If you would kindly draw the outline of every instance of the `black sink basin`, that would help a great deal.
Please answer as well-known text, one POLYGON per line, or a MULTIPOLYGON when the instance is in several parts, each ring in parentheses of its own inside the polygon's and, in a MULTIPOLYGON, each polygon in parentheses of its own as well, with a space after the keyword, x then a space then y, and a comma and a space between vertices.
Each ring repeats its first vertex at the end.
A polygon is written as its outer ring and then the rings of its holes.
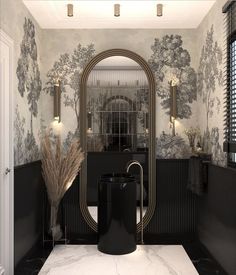
POLYGON ((112 173, 110 174, 106 174, 102 176, 99 185, 98 220, 98 233, 99 237, 98 246, 99 250, 104 253, 117 255, 130 253, 136 250, 136 179, 129 174, 124 173, 120 174, 112 173))

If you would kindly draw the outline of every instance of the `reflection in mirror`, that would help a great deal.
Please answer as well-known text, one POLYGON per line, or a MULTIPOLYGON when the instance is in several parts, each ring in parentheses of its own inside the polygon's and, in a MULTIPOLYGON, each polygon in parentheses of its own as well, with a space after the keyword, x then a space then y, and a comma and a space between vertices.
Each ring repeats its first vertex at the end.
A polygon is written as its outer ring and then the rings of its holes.
POLYGON ((121 57, 110 57, 97 64, 90 74, 87 85, 87 112, 89 116, 88 123, 88 137, 87 135, 88 146, 87 150, 91 152, 106 151, 120 152, 127 151, 131 152, 138 151, 146 151, 148 140, 148 82, 145 73, 138 64, 129 58, 121 57))
MULTIPOLYGON (((90 73, 87 83, 87 187, 87 203, 90 213, 95 220, 97 220, 98 181, 102 174, 111 173, 120 173, 125 172, 126 165, 129 161, 134 159, 139 161, 143 167, 144 171, 144 210, 148 204, 148 136, 149 104, 148 100, 149 96, 149 90, 148 81, 145 73, 141 67, 133 60, 122 56, 114 56, 105 59, 98 63, 90 73)), ((137 177, 137 205, 139 205, 140 190, 139 175, 139 169, 133 167, 130 172, 137 177)), ((137 223, 139 220, 139 213, 137 216, 137 223)))

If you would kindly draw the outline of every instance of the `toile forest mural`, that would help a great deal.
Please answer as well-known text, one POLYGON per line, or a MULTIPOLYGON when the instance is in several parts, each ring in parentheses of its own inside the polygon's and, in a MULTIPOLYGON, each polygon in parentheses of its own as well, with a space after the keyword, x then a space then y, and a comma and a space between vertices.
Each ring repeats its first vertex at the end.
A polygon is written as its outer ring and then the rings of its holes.
POLYGON ((223 74, 222 69, 223 57, 223 53, 221 48, 218 43, 214 38, 214 26, 212 25, 210 30, 208 30, 204 45, 203 46, 201 52, 199 65, 198 72, 197 85, 197 89, 200 101, 203 107, 205 115, 205 127, 204 131, 202 135, 202 146, 205 152, 211 153, 213 159, 216 164, 223 166, 226 164, 226 156, 223 151, 222 146, 219 142, 219 132, 218 121, 214 127, 210 128, 209 125, 209 120, 213 118, 215 114, 219 114, 220 111, 223 112, 221 109, 223 104, 219 98, 216 94, 216 89, 217 83, 223 91, 223 74))
POLYGON ((39 112, 38 107, 39 98, 41 93, 42 86, 42 82, 40 76, 38 61, 38 55, 36 42, 35 37, 35 27, 33 23, 30 19, 25 19, 24 25, 23 27, 24 33, 22 41, 20 47, 20 56, 18 60, 17 65, 16 73, 18 81, 18 92, 22 98, 26 99, 27 103, 28 110, 30 122, 30 128, 26 130, 26 118, 22 116, 19 110, 19 106, 16 104, 14 125, 15 129, 14 150, 14 155, 15 165, 18 165, 26 163, 31 162, 40 158, 39 147, 35 140, 34 131, 33 120, 38 117, 39 112))
MULTIPOLYGON (((183 48, 183 41, 181 35, 166 35, 160 39, 156 38, 153 45, 151 46, 152 54, 149 60, 149 64, 154 73, 156 81, 156 89, 157 95, 161 100, 161 105, 167 115, 167 119, 169 118, 170 102, 170 81, 174 79, 177 83, 177 113, 178 119, 191 119, 192 111, 191 103, 197 100, 197 85, 196 81, 197 77, 195 70, 190 66, 191 58, 188 50, 183 48)), ((190 152, 184 138, 178 135, 174 136, 163 132, 157 139, 157 158, 181 158, 188 157, 190 152)))
POLYGON ((95 53, 95 49, 93 43, 86 46, 83 46, 79 43, 71 55, 67 53, 61 55, 58 61, 55 61, 51 69, 47 74, 47 81, 45 86, 43 89, 44 92, 53 96, 54 83, 58 79, 60 80, 60 84, 62 95, 62 103, 65 108, 70 108, 73 110, 76 121, 76 128, 71 130, 67 133, 67 137, 64 141, 64 148, 66 149, 74 137, 79 137, 79 103, 80 93, 79 89, 80 77, 83 70, 89 61, 94 57, 95 53))
MULTIPOLYGON (((156 95, 159 99, 161 109, 167 121, 169 121, 170 99, 169 85, 171 80, 175 79, 177 86, 177 110, 178 120, 191 123, 193 112, 193 103, 201 105, 205 115, 205 122, 197 139, 206 153, 212 153, 214 162, 219 165, 225 165, 225 158, 220 141, 220 131, 216 122, 215 126, 212 120, 215 113, 223 112, 221 100, 218 96, 216 90, 217 85, 223 90, 222 61, 222 50, 214 36, 214 25, 208 31, 201 52, 198 68, 196 70, 191 64, 191 54, 184 46, 183 36, 176 34, 170 34, 155 38, 152 45, 146 45, 151 52, 148 62, 154 74, 156 81, 156 95)), ((18 95, 26 102, 28 114, 26 118, 21 111, 21 107, 17 104, 15 108, 15 119, 14 123, 15 133, 14 147, 15 165, 19 165, 40 159, 40 145, 37 141, 48 126, 41 122, 41 129, 34 129, 34 119, 40 119, 42 111, 39 105, 39 99, 43 100, 45 95, 53 96, 54 83, 60 80, 62 94, 62 107, 65 112, 68 107, 73 111, 75 124, 76 126, 67 132, 63 141, 63 145, 66 150, 73 137, 78 137, 80 128, 79 121, 79 109, 80 91, 79 84, 81 74, 86 65, 95 55, 98 51, 95 43, 84 45, 79 41, 72 51, 63 53, 56 59, 47 72, 42 71, 47 80, 42 84, 41 77, 42 73, 39 69, 35 27, 30 19, 25 18, 23 29, 23 35, 20 47, 20 54, 17 63, 16 75, 18 82, 18 95)), ((178 128, 175 136, 162 130, 156 141, 157 147, 156 158, 188 158, 191 152, 187 139, 183 132, 178 133, 178 128)), ((192 126, 196 127, 195 122, 192 126)))

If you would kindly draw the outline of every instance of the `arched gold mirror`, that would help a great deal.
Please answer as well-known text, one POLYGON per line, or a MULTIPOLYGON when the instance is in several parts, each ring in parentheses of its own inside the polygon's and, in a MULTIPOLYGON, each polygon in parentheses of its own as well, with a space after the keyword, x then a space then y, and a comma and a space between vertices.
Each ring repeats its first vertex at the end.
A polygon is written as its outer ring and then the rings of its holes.
MULTIPOLYGON (((85 68, 81 76, 80 89, 80 135, 82 148, 85 153, 85 159, 82 166, 80 177, 80 206, 82 214, 87 223, 95 231, 97 231, 97 222, 96 218, 97 206, 97 184, 102 174, 116 172, 125 172, 127 162, 134 159, 139 161, 144 168, 144 196, 145 214, 143 218, 144 227, 149 223, 155 210, 156 200, 156 177, 155 142, 156 138, 155 123, 156 112, 155 105, 155 82, 153 74, 146 61, 141 57, 135 53, 128 50, 120 49, 111 49, 103 52, 94 57, 85 68)), ((138 221, 137 230, 139 232, 141 228, 140 220, 138 221)), ((137 205, 140 203, 137 196, 137 205)))

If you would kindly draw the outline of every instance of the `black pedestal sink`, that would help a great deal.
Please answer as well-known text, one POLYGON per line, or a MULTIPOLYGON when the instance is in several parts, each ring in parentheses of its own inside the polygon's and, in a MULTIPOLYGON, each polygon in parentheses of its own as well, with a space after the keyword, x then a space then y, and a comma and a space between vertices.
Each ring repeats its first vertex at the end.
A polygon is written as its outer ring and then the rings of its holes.
POLYGON ((129 174, 123 173, 125 174, 107 174, 102 176, 99 185, 98 222, 98 236, 99 234, 98 248, 101 252, 109 254, 118 255, 130 253, 136 250, 136 179, 129 174))

